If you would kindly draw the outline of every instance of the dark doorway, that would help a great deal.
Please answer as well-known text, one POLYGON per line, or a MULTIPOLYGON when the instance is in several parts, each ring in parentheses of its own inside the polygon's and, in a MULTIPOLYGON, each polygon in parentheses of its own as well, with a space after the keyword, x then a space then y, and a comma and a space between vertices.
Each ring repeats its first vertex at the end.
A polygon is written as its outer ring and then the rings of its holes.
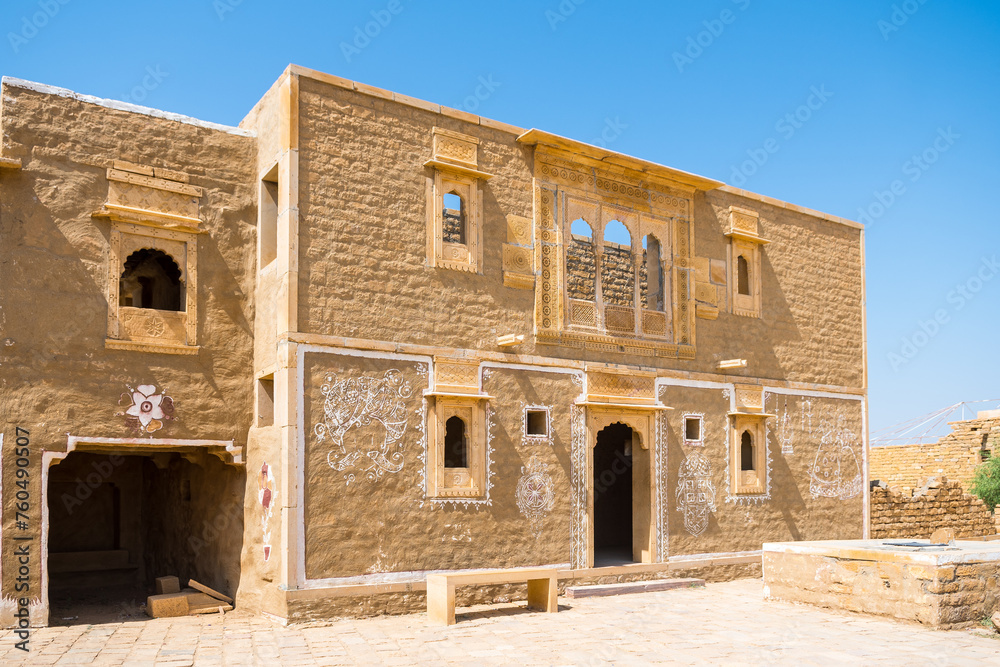
POLYGON ((143 606, 147 596, 153 594, 155 576, 178 575, 183 586, 191 577, 221 591, 235 593, 239 581, 240 553, 242 548, 244 472, 209 455, 193 455, 194 463, 174 452, 144 456, 73 452, 50 469, 47 500, 49 512, 47 561, 49 586, 50 626, 143 620, 147 618, 143 606))
POLYGON ((633 465, 632 452, 633 430, 620 422, 604 428, 598 435, 593 454, 594 468, 594 565, 600 567, 633 562, 633 465))

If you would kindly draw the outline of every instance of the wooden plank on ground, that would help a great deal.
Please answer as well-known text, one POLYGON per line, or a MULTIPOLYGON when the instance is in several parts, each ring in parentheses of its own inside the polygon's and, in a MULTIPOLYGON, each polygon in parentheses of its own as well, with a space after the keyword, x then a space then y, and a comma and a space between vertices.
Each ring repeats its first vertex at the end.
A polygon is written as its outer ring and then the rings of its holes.
POLYGON ((203 584, 192 579, 189 579, 188 585, 193 588, 203 593, 230 604, 234 602, 233 598, 230 597, 203 584))

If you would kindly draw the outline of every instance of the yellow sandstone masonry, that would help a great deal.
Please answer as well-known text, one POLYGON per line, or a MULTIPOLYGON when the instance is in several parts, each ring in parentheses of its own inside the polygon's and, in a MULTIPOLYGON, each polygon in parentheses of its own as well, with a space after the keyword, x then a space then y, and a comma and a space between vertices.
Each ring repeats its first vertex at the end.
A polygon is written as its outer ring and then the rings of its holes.
MULTIPOLYGON (((673 577, 730 578, 759 572, 763 542, 862 537, 868 528, 864 231, 858 223, 728 186, 721 182, 535 129, 520 128, 293 65, 287 68, 236 129, 13 79, 3 80, 0 157, 0 388, 3 493, 16 488, 18 466, 28 470, 30 505, 22 528, 6 500, 2 507, 2 625, 14 622, 16 570, 12 535, 30 536, 38 549, 29 571, 31 618, 44 625, 52 603, 71 598, 75 585, 95 591, 126 584, 153 589, 154 577, 168 572, 233 596, 235 607, 291 620, 413 611, 424 606, 427 573, 527 567, 558 571, 562 587, 576 580, 619 582, 673 577), (30 432, 29 456, 17 454, 19 427, 30 432), (573 236, 578 219, 591 229, 588 243, 573 236), (114 569, 93 554, 119 552, 114 569), (620 222, 628 237, 604 238, 620 222)), ((497 583, 460 592, 458 603, 525 597, 525 585, 497 583)))

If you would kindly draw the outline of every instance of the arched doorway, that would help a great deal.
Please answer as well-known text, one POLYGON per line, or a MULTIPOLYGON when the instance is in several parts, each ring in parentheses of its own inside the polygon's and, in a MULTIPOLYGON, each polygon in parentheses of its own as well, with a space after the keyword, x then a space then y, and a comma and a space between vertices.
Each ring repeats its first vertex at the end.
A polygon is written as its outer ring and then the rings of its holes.
POLYGON ((601 430, 598 434, 593 452, 594 526, 594 565, 600 567, 633 562, 633 512, 634 440, 634 432, 631 427, 621 423, 614 423, 601 430))

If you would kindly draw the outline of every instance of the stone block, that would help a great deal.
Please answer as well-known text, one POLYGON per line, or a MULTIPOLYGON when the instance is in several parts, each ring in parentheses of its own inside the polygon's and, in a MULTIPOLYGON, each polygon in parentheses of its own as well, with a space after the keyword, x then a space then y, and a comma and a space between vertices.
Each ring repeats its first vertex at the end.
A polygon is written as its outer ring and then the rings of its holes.
POLYGON ((146 613, 153 618, 175 617, 188 615, 189 611, 188 594, 181 592, 167 594, 148 596, 146 606, 146 613))
POLYGON ((179 579, 175 576, 164 576, 155 579, 155 589, 157 595, 176 593, 180 593, 179 579))

